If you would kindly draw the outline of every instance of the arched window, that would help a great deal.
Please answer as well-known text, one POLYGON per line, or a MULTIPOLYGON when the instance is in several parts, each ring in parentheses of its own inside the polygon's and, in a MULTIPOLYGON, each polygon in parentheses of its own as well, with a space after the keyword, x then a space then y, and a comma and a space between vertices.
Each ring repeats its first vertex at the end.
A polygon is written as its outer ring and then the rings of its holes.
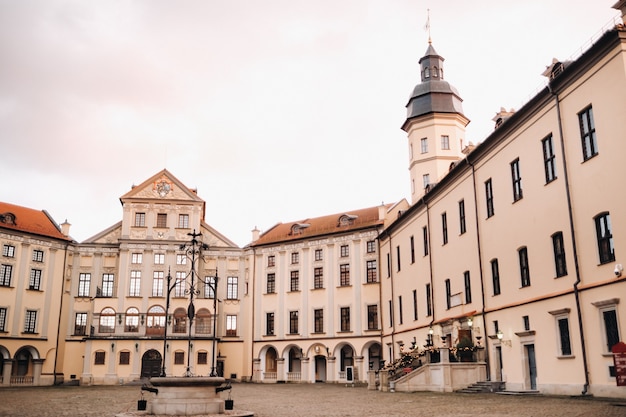
POLYGON ((211 314, 207 308, 203 308, 198 311, 196 315, 195 328, 196 334, 211 334, 211 314))
POLYGON ((100 314, 99 329, 99 333, 113 333, 115 330, 115 310, 109 307, 103 309, 100 314))
POLYGON ((433 68, 433 77, 436 78, 437 78, 439 74, 438 69, 436 66, 434 67, 433 68))
POLYGON ((424 79, 426 79, 430 78, 430 69, 429 67, 425 67, 424 70, 424 79))
POLYGON ((127 332, 138 332, 139 328, 139 309, 132 307, 126 310, 125 328, 124 331, 127 332))
POLYGON ((165 310, 160 306, 152 306, 148 311, 147 317, 146 328, 146 334, 163 334, 165 326, 165 310))
POLYGON ((187 314, 184 308, 177 308, 174 312, 173 319, 174 317, 174 322, 173 333, 185 333, 187 329, 187 314))

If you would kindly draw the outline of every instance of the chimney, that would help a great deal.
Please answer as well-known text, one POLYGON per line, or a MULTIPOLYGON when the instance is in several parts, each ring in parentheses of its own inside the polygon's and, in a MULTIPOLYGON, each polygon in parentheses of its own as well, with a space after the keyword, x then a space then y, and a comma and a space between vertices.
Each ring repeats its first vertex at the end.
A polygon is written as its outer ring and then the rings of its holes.
POLYGON ((252 233, 252 242, 254 242, 258 240, 260 236, 260 231, 255 225, 255 228, 251 231, 252 233))
POLYGON ((69 232, 71 225, 72 224, 68 223, 67 219, 59 226, 61 226, 61 230, 62 234, 69 237, 69 232))
POLYGON ((379 207, 378 205, 378 218, 379 220, 383 220, 385 219, 387 210, 385 205, 383 201, 379 207))

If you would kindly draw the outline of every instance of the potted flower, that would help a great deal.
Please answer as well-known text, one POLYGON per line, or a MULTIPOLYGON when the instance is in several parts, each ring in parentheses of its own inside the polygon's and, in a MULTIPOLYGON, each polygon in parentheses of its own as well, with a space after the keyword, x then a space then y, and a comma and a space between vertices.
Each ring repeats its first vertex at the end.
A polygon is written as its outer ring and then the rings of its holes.
POLYGON ((461 338, 456 347, 458 356, 462 362, 471 362, 473 359, 473 353, 475 349, 474 343, 472 342, 471 338, 465 336, 461 338))

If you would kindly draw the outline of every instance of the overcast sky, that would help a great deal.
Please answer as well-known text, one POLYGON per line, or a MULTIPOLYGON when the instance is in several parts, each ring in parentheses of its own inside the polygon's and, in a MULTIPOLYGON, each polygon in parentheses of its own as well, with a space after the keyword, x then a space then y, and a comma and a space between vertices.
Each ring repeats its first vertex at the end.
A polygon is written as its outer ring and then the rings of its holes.
POLYGON ((470 119, 466 141, 481 142, 493 128, 492 118, 501 107, 519 108, 545 83, 541 73, 554 57, 563 60, 579 53, 619 12, 611 7, 617 0, 439 1, 381 0, 224 0, 172 1, 0 0, 0 201, 48 211, 58 223, 69 220, 72 237, 81 242, 121 220, 122 208, 118 198, 165 167, 207 202, 206 221, 238 245, 248 244, 255 226, 264 231, 276 224, 398 201, 409 196, 407 137, 401 129, 409 95, 420 80, 418 62, 428 47, 428 34, 424 29, 429 7, 432 44, 444 60, 445 77, 462 95, 465 115, 470 119))

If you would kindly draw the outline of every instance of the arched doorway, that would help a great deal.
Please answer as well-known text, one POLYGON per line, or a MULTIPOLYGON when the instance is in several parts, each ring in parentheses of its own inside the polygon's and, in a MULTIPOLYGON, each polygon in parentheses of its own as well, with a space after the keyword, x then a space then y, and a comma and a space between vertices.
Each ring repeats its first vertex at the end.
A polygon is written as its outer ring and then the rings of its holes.
POLYGON ((265 357, 265 366, 264 379, 269 380, 277 380, 277 352, 273 347, 269 347, 266 352, 265 357))
POLYGON ((375 371, 379 370, 382 366, 381 365, 381 351, 382 353, 381 345, 377 343, 373 343, 368 349, 368 355, 369 361, 368 365, 370 370, 374 370, 375 371))
POLYGON ((162 366, 162 358, 160 353, 153 349, 145 352, 142 358, 141 378, 156 377, 160 375, 162 366))
POLYGON ((325 382, 326 380, 326 357, 322 355, 316 355, 315 358, 315 382, 325 382))

